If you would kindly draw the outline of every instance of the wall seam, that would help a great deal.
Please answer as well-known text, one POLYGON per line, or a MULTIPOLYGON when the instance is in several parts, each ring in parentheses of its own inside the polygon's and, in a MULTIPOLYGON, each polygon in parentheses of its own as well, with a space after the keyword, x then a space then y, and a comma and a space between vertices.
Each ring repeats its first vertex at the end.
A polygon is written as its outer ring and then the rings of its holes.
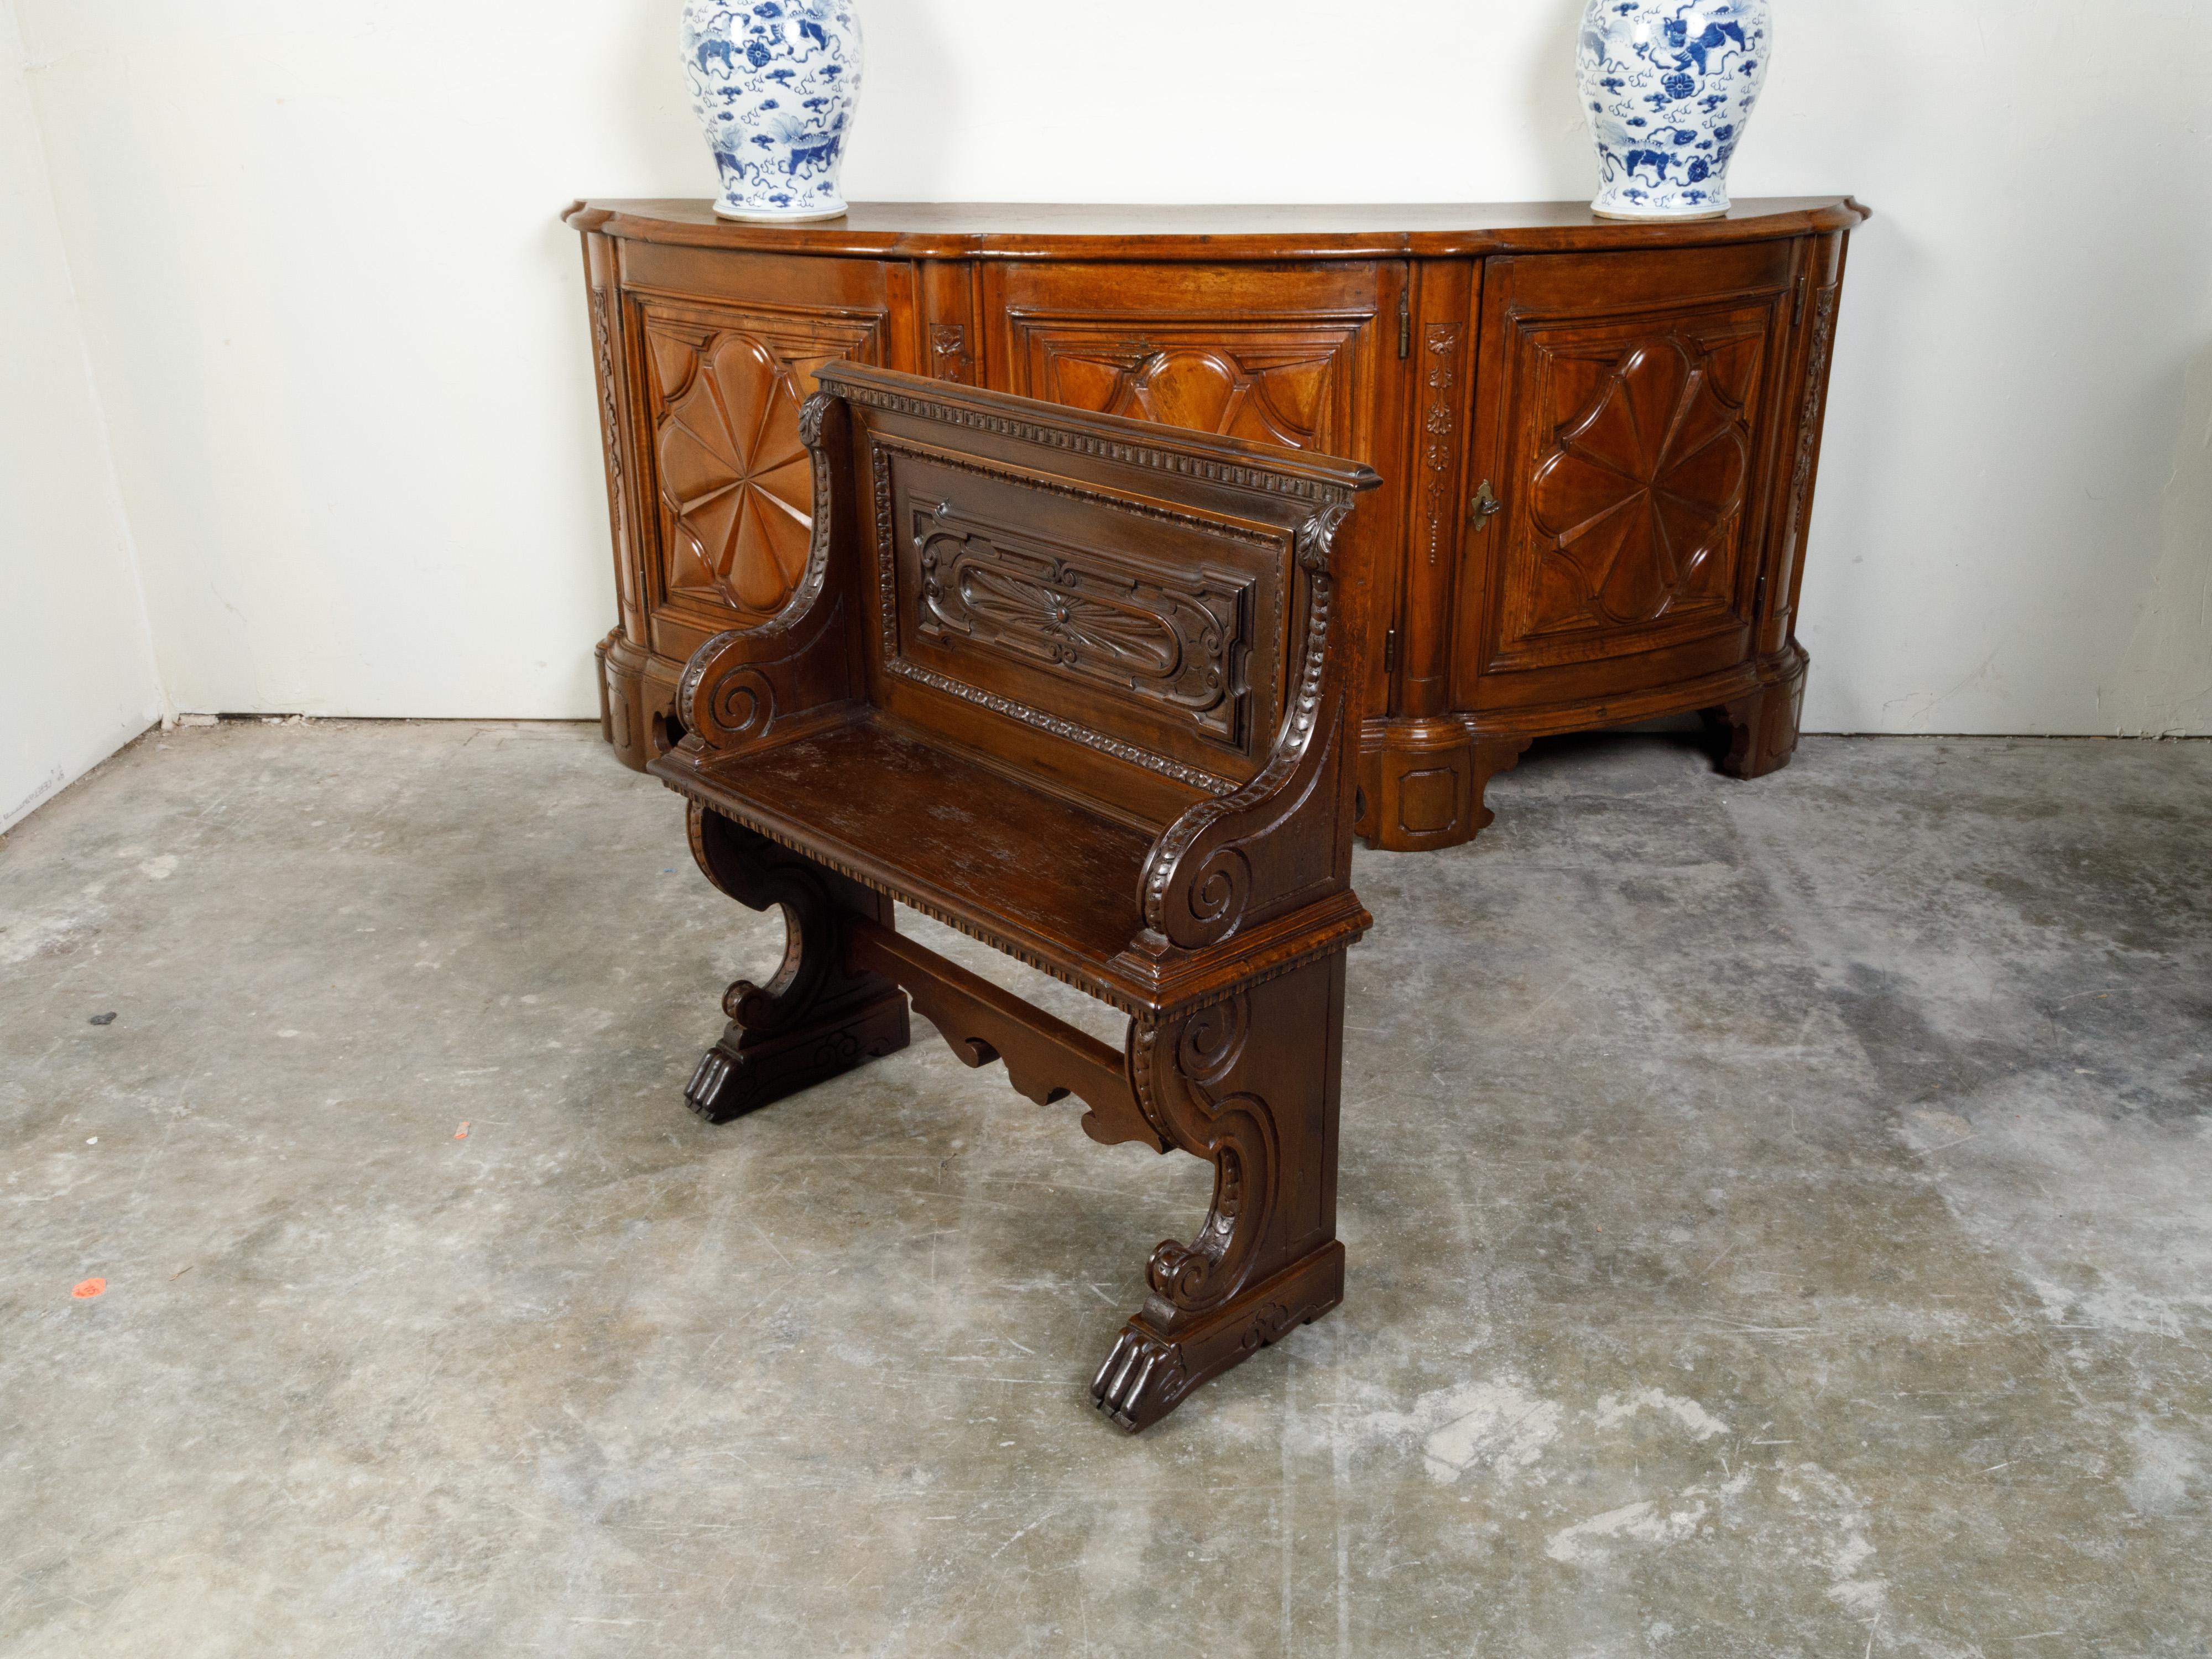
POLYGON ((9 25, 15 34, 23 83, 32 107, 34 139, 38 146, 34 170, 46 179, 47 204, 54 220, 55 241, 68 289, 69 307, 76 325, 77 356, 98 437, 106 513, 116 532, 136 611, 136 631, 154 707, 145 711, 149 725, 158 722, 165 730, 174 726, 178 710, 167 692, 154 629, 139 547, 121 484, 112 428, 93 361, 82 295, 69 241, 60 221, 58 189, 38 74, 49 62, 33 60, 16 0, 0 0, 5 5, 9 25))

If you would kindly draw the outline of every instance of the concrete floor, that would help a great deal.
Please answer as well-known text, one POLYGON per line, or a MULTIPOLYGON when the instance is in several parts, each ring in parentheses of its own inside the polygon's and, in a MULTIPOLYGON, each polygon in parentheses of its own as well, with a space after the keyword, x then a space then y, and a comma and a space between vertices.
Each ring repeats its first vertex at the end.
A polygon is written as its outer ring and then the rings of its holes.
MULTIPOLYGON (((2212 744, 1812 740, 1785 775, 1731 785, 1684 738, 1544 744, 1494 789, 1498 827, 1455 854, 1361 857, 1357 881, 1379 925, 1353 959, 1342 1187, 1347 1302, 1131 1440, 1088 1409, 1088 1378, 1140 1288, 1148 1249, 1203 1214, 1203 1166, 1088 1143, 1069 1108, 1035 1109, 934 1042, 723 1129, 690 1118, 680 1097, 726 980, 774 959, 780 930, 713 896, 684 855, 678 802, 568 726, 234 725, 148 738, 0 842, 0 1651, 13 1655, 768 1655, 2203 1656, 2212 1626, 2212 744)), ((1081 1000, 923 923, 917 931, 1066 1012, 1081 1000)))

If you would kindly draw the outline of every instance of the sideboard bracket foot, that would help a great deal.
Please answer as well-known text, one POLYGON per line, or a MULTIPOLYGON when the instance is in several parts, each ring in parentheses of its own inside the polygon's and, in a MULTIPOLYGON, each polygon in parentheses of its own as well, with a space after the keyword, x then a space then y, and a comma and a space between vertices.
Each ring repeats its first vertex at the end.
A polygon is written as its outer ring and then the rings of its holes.
POLYGON ((1533 739, 1527 736, 1471 732, 1462 719, 1444 719, 1393 721, 1386 727, 1381 749, 1365 770, 1371 781, 1360 830, 1370 848, 1395 851, 1431 851, 1465 844, 1495 821, 1484 797, 1492 777, 1515 766, 1533 739))
POLYGON ((1702 714, 1709 726, 1724 734, 1725 746, 1718 759, 1719 769, 1730 777, 1750 781, 1779 770, 1789 763, 1797 748, 1808 659, 1802 648, 1793 644, 1776 658, 1759 664, 1759 682, 1751 691, 1702 714))

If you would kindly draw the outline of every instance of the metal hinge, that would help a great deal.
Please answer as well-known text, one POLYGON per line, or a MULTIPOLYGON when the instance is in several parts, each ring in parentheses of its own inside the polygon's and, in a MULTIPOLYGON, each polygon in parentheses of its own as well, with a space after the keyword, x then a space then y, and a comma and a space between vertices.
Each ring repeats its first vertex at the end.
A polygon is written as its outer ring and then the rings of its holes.
POLYGON ((1412 346, 1412 325, 1409 290, 1401 291, 1399 310, 1399 343, 1398 356, 1401 361, 1410 356, 1412 346))
POLYGON ((1800 275, 1795 291, 1791 327, 1796 328, 1802 323, 1809 283, 1809 275, 1800 275))
POLYGON ((1470 517, 1474 532, 1478 534, 1486 529, 1489 520, 1503 510, 1503 504, 1495 495, 1491 482, 1486 479, 1480 483, 1471 504, 1470 517))
POLYGON ((1768 575, 1763 572, 1758 578, 1754 596, 1753 614, 1755 619, 1764 618, 1768 584, 1768 575))
POLYGON ((1383 652, 1383 667, 1386 673, 1395 672, 1398 651, 1398 630, 1394 628, 1386 632, 1383 652))

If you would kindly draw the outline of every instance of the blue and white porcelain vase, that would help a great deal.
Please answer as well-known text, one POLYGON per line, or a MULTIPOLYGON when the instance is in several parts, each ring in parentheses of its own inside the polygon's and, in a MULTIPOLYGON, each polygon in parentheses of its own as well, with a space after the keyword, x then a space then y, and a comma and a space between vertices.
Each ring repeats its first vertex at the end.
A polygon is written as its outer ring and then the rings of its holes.
POLYGON ((1626 219, 1719 217, 1729 210, 1725 174, 1765 82, 1772 32, 1771 0, 1589 0, 1582 26, 1577 67, 1580 88, 1598 152, 1602 185, 1592 208, 1601 216, 1626 219))
POLYGON ((721 190, 714 211, 735 219, 790 222, 838 217, 848 210, 840 190, 840 173, 860 86, 863 40, 854 0, 684 0, 682 18, 682 46, 693 100, 720 173, 721 190))

